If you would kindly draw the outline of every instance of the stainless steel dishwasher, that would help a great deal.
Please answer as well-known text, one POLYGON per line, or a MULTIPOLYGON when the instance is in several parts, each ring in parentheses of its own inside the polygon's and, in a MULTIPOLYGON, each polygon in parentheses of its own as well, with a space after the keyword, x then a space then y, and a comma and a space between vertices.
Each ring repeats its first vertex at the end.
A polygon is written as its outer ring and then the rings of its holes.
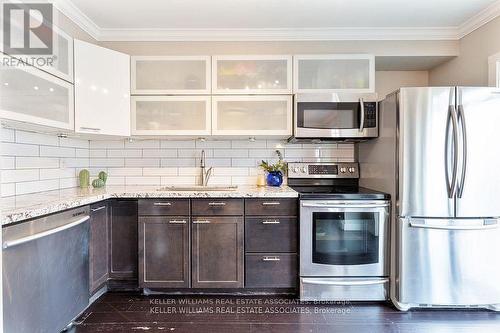
POLYGON ((14 333, 51 333, 60 332, 89 305, 89 293, 88 289, 89 277, 88 253, 89 231, 89 207, 86 206, 11 226, 3 227, 3 292, 4 314, 4 332, 14 333))

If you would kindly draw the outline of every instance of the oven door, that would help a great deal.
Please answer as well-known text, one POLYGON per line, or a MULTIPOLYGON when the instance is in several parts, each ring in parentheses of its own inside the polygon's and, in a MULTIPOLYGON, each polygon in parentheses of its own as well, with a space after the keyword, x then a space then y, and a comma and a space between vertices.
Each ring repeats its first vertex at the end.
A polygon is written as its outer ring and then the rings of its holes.
POLYGON ((359 200, 343 201, 330 201, 302 200, 300 210, 300 275, 304 277, 320 276, 327 277, 341 276, 346 277, 387 276, 388 272, 386 260, 388 252, 388 233, 389 201, 363 201, 359 200))
POLYGON ((300 94, 296 95, 294 108, 294 137, 297 138, 357 138, 378 137, 377 118, 377 104, 374 97, 370 94, 350 95, 343 94, 315 95, 300 94))

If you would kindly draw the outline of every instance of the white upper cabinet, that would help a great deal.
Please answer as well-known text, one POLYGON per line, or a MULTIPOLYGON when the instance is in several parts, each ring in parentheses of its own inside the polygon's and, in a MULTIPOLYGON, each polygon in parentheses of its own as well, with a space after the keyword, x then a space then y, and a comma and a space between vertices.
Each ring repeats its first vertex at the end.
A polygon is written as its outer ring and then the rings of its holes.
POLYGON ((29 65, 20 65, 18 61, 11 61, 14 59, 5 55, 0 55, 0 118, 16 122, 29 123, 36 127, 47 127, 72 131, 74 127, 74 103, 73 86, 70 82, 65 81, 29 65))
POLYGON ((211 90, 210 82, 210 56, 133 56, 131 69, 132 83, 132 94, 139 95, 172 94, 178 95, 185 94, 210 94, 211 90))
POLYGON ((294 56, 294 92, 299 93, 320 92, 375 92, 375 61, 373 55, 361 54, 336 54, 334 55, 300 55, 294 56))
POLYGON ((211 134, 211 115, 210 96, 132 96, 132 135, 139 135, 144 136, 149 135, 158 136, 162 135, 169 136, 206 136, 211 134))
MULTIPOLYGON (((2 44, 2 52, 24 61, 31 65, 67 81, 73 83, 73 38, 54 25, 50 29, 53 35, 52 44, 52 53, 45 55, 24 55, 10 54, 4 50, 4 46, 2 44)), ((13 23, 10 28, 18 31, 12 31, 11 34, 22 36, 23 27, 13 23)))
POLYGON ((272 55, 239 56, 231 55, 229 56, 212 56, 212 85, 214 94, 290 94, 292 91, 292 56, 272 55))
POLYGON ((79 40, 74 40, 75 56, 75 132, 82 133, 99 134, 121 136, 130 136, 130 59, 128 55, 79 40))
POLYGON ((272 95, 274 96, 212 96, 212 135, 219 136, 243 136, 252 137, 256 136, 275 137, 288 137, 292 135, 292 96, 272 95))

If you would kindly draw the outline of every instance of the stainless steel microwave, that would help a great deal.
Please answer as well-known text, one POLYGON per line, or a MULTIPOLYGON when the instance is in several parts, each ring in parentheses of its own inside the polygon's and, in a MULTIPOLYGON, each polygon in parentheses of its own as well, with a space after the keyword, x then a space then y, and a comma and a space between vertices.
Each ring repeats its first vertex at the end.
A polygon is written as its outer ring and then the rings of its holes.
POLYGON ((331 94, 299 94, 295 95, 294 106, 294 130, 293 137, 289 140, 293 142, 305 141, 310 142, 335 141, 361 141, 378 136, 378 117, 377 94, 329 93, 331 94))

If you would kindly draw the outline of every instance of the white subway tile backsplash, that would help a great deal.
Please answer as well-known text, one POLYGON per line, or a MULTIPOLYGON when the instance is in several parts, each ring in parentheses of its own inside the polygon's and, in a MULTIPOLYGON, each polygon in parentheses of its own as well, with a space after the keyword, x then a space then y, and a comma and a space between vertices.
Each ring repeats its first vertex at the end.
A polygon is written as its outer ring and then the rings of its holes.
POLYGON ((40 180, 51 179, 70 178, 74 178, 78 175, 75 168, 56 168, 54 169, 41 169, 39 170, 40 174, 40 180))
POLYGON ((16 195, 20 195, 25 194, 34 193, 59 189, 59 179, 54 179, 52 180, 47 180, 27 182, 16 183, 15 192, 16 195))
POLYGON ((142 171, 144 176, 174 176, 178 174, 178 168, 172 167, 173 168, 165 167, 161 167, 157 168, 143 168, 142 171))
POLYGON ((40 156, 53 157, 75 157, 75 148, 63 147, 44 146, 40 146, 40 156))
POLYGON ((257 149, 260 148, 266 148, 267 146, 266 144, 266 140, 247 141, 239 140, 233 140, 235 141, 231 141, 231 147, 234 148, 257 149))
POLYGON ((110 149, 108 150, 107 151, 107 157, 110 158, 118 158, 122 157, 127 158, 133 158, 142 157, 142 150, 136 149, 110 149))
POLYGON ((144 158, 128 158, 124 160, 126 161, 124 166, 129 167, 159 167, 160 165, 160 159, 144 158))
POLYGON ((125 160, 122 158, 111 159, 103 158, 90 158, 90 161, 89 166, 92 167, 124 167, 125 165, 125 160))
POLYGON ((109 176, 113 177, 116 176, 142 176, 143 174, 143 169, 141 168, 108 168, 107 171, 109 176))
POLYGON ((59 139, 57 136, 53 135, 42 134, 22 131, 16 131, 15 136, 17 143, 22 143, 29 144, 40 145, 59 146, 59 139))
POLYGON ((121 149, 125 148, 125 141, 123 140, 118 140, 96 141, 91 140, 90 143, 90 149, 121 149))
POLYGON ((3 170, 1 173, 1 182, 4 183, 12 183, 32 181, 39 180, 39 170, 37 169, 22 169, 18 170, 3 170))
POLYGON ((4 129, 1 136, 2 140, 1 164, 6 173, 2 173, 2 196, 26 193, 33 193, 50 189, 73 187, 78 185, 78 172, 82 169, 88 169, 94 179, 100 171, 107 171, 109 175, 107 185, 157 185, 196 184, 199 179, 201 150, 205 150, 206 166, 214 168, 209 184, 219 184, 250 185, 255 184, 257 175, 264 172, 258 166, 263 159, 274 163, 277 159, 276 148, 282 152, 286 161, 356 161, 355 145, 351 144, 289 144, 283 140, 220 140, 216 141, 140 139, 130 141, 126 140, 86 140, 78 138, 59 138, 54 135, 41 134, 4 129))
POLYGON ((249 156, 249 153, 247 149, 215 149, 213 152, 213 156, 216 157, 230 157, 245 158, 249 156))
POLYGON ((59 138, 59 145, 62 147, 71 147, 85 149, 89 149, 89 141, 87 140, 82 139, 78 138, 59 138))
POLYGON ((13 129, 1 128, 0 129, 0 142, 14 142, 15 140, 15 132, 13 129))
POLYGON ((171 141, 163 140, 159 142, 162 149, 165 148, 194 148, 196 147, 195 143, 196 144, 195 140, 177 141, 171 141))
POLYGON ((144 149, 143 152, 143 157, 147 158, 148 157, 165 157, 163 158, 172 157, 177 157, 177 150, 175 149, 144 149))
POLYGON ((1 169, 14 169, 15 167, 15 157, 6 156, 2 156, 1 158, 0 156, 0 165, 1 169))
POLYGON ((156 140, 134 140, 130 142, 125 141, 125 149, 146 149, 144 148, 151 149, 160 148, 160 141, 156 140))
POLYGON ((0 129, 2 145, 0 153, 2 165, 2 181, 7 183, 1 196, 10 196, 77 186, 77 173, 80 168, 89 168, 89 141, 81 138, 60 138, 53 134, 42 134, 10 129, 0 129))
POLYGON ((39 169, 46 168, 58 168, 60 162, 59 158, 43 157, 16 157, 16 161, 15 166, 16 169, 39 168, 39 169))
POLYGON ((35 145, 28 144, 10 143, 6 143, 2 142, 0 145, 0 150, 3 155, 14 156, 39 156, 39 146, 35 145))
POLYGON ((160 186, 161 184, 161 177, 158 176, 152 177, 143 176, 139 177, 127 177, 129 176, 125 177, 125 185, 129 186, 134 185, 156 185, 160 186))
POLYGON ((102 158, 107 157, 107 150, 105 149, 90 149, 89 152, 89 156, 93 158, 102 158))
POLYGON ((12 196, 15 195, 15 183, 11 183, 7 184, 1 184, 0 187, 1 196, 4 197, 12 196))
POLYGON ((231 146, 231 141, 202 141, 198 140, 195 144, 196 148, 200 149, 213 148, 230 148, 231 146))

